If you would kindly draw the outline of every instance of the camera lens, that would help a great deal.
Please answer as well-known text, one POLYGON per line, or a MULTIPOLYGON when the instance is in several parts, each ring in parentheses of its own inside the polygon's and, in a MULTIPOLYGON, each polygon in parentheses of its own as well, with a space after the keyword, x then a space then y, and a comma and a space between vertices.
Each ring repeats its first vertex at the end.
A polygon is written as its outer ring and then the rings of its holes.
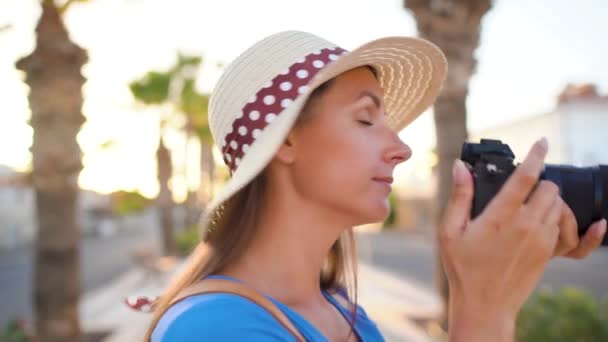
MULTIPOLYGON (((559 186, 561 197, 568 205, 576 217, 579 229, 579 235, 583 235, 592 223, 603 218, 608 218, 608 166, 603 165, 591 167, 577 167, 566 165, 556 165, 546 164, 544 173, 541 178, 551 181, 559 186)), ((604 244, 608 243, 608 239, 604 239, 604 244)))

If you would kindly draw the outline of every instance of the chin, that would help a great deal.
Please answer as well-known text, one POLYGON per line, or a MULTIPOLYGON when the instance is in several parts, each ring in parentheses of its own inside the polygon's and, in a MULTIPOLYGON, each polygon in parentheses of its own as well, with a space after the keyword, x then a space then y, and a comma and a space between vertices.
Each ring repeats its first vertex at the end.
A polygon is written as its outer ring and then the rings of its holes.
POLYGON ((386 203, 372 205, 368 206, 364 209, 358 211, 360 218, 360 223, 357 225, 370 224, 375 223, 382 222, 389 216, 390 212, 390 206, 387 201, 383 201, 386 203))

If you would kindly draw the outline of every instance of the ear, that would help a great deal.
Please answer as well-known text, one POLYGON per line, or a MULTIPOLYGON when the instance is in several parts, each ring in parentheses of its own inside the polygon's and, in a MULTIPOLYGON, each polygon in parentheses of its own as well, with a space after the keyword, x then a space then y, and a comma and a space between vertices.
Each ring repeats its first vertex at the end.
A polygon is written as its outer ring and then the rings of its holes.
POLYGON ((278 161, 285 164, 291 164, 295 161, 296 153, 296 133, 292 130, 287 137, 280 147, 275 156, 278 161))

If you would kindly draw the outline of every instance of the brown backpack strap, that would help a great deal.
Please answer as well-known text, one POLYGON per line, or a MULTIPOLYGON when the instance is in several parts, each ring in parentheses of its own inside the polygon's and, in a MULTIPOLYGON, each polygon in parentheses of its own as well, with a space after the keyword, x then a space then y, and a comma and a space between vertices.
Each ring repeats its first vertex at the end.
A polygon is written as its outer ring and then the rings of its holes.
POLYGON ((262 294, 254 289, 237 282, 229 280, 217 279, 205 279, 189 286, 182 290, 172 301, 170 306, 190 296, 209 293, 226 293, 235 294, 245 298, 255 303, 263 308, 271 314, 283 327, 289 331, 298 342, 305 342, 305 339, 293 324, 287 317, 272 301, 262 294))

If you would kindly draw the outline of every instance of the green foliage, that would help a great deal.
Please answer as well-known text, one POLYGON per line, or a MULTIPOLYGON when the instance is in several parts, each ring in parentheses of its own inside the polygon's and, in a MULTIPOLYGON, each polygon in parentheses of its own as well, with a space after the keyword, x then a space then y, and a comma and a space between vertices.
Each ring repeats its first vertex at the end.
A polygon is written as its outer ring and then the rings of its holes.
POLYGON ((151 204, 151 200, 145 197, 138 192, 119 191, 112 194, 112 210, 114 214, 120 215, 124 215, 132 213, 140 212, 146 208, 151 204))
POLYGON ((24 323, 22 320, 15 318, 8 322, 3 330, 0 335, 0 341, 5 342, 25 342, 29 340, 28 335, 25 328, 24 323))
POLYGON ((181 256, 186 256, 192 252, 192 251, 200 241, 199 226, 195 224, 190 226, 176 234, 176 244, 178 252, 181 256))
POLYGON ((100 144, 98 148, 102 150, 106 150, 111 148, 115 146, 116 144, 116 140, 110 139, 107 140, 100 144))
POLYGON ((195 86, 195 79, 188 79, 184 81, 181 97, 180 109, 186 113, 194 112, 203 114, 205 119, 207 115, 207 109, 209 102, 209 96, 205 94, 201 94, 196 91, 195 86))
POLYGON ((555 342, 593 342, 608 341, 608 299, 602 303, 597 301, 589 293, 573 288, 567 288, 556 294, 545 291, 541 291, 534 294, 523 307, 517 321, 517 341, 524 342, 550 341, 555 342))
POLYGON ((396 215, 397 199, 395 193, 396 192, 391 192, 389 196, 390 211, 388 216, 383 223, 382 228, 393 228, 396 221, 396 215))
POLYGON ((208 124, 208 115, 209 95, 198 93, 195 88, 195 79, 187 79, 184 83, 181 96, 180 110, 187 116, 190 127, 195 133, 202 143, 213 144, 211 133, 208 124))
POLYGON ((133 96, 139 101, 148 105, 155 105, 168 104, 174 109, 175 114, 184 115, 186 119, 187 125, 186 129, 190 132, 196 134, 202 143, 212 144, 212 138, 208 124, 208 114, 209 94, 201 93, 197 91, 195 86, 198 68, 202 61, 202 57, 178 54, 176 64, 165 71, 150 71, 141 78, 132 82, 129 86, 133 96), (178 98, 172 98, 171 90, 176 85, 180 86, 178 98))
POLYGON ((129 87, 134 97, 138 100, 148 105, 161 104, 168 100, 169 94, 169 89, 171 81, 171 74, 154 71, 150 71, 142 78, 131 83, 129 87))
POLYGON ((213 145, 213 139, 210 127, 207 125, 203 125, 205 126, 201 126, 195 127, 195 131, 196 135, 201 141, 202 142, 208 145, 213 145))
POLYGON ((184 55, 180 53, 178 53, 177 61, 176 65, 172 68, 170 72, 174 75, 175 75, 183 71, 185 68, 190 67, 194 67, 195 69, 199 67, 203 59, 199 56, 192 56, 184 55))
POLYGON ((66 0, 62 1, 52 0, 44 0, 45 2, 53 4, 57 7, 60 14, 64 14, 70 6, 74 4, 75 3, 85 3, 90 1, 88 0, 66 0))

